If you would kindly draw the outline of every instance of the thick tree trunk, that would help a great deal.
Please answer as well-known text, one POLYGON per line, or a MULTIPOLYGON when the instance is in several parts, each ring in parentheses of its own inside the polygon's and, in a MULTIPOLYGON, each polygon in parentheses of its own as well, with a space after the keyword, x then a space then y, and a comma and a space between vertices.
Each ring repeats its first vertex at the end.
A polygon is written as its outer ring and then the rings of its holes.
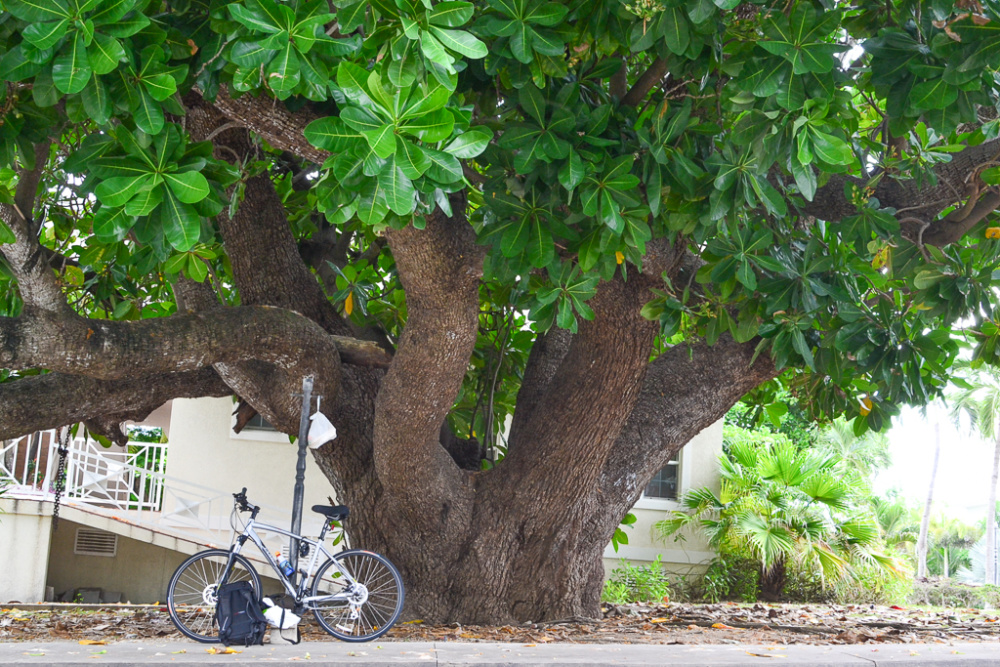
POLYGON ((927 497, 921 523, 916 550, 917 550, 917 578, 927 577, 927 566, 928 534, 932 503, 940 452, 940 430, 939 425, 935 423, 935 446, 927 497))
POLYGON ((784 588, 787 578, 787 570, 785 560, 780 560, 771 567, 761 571, 760 580, 760 599, 771 602, 780 602, 783 598, 784 588))

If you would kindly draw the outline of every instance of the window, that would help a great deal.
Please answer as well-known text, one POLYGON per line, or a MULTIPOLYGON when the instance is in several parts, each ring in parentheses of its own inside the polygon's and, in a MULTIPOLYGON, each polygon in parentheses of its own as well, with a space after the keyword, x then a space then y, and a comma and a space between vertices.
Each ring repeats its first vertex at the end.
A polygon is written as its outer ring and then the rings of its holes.
POLYGON ((275 431, 278 430, 266 420, 263 416, 258 413, 248 421, 244 428, 246 430, 275 431))
POLYGON ((643 497, 667 500, 676 500, 678 496, 679 468, 679 459, 674 458, 656 473, 643 492, 643 497))
POLYGON ((230 440, 239 440, 272 443, 289 443, 289 437, 280 431, 259 414, 254 415, 245 425, 239 433, 235 432, 237 413, 233 412, 231 416, 231 425, 229 433, 230 440))

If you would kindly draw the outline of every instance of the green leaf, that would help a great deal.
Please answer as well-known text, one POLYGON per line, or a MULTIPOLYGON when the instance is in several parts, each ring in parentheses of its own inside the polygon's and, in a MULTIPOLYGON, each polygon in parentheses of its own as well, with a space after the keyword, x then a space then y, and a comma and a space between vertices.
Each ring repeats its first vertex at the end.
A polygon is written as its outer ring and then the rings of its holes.
POLYGON ((299 83, 301 76, 301 68, 296 48, 292 43, 288 43, 270 62, 265 71, 266 80, 270 88, 277 93, 284 93, 292 91, 299 83))
POLYGON ((97 9, 90 17, 94 24, 100 26, 117 22, 123 18, 135 5, 136 0, 102 0, 97 9))
POLYGON ((571 150, 566 163, 558 172, 558 179, 561 185, 568 191, 573 191, 583 180, 586 174, 585 168, 581 157, 575 150, 571 150))
POLYGON ((156 74, 144 77, 142 81, 145 88, 156 101, 163 101, 172 96, 177 91, 175 79, 167 74, 156 74))
POLYGON ((807 201, 813 201, 817 187, 817 178, 815 173, 810 165, 804 165, 798 160, 796 155, 793 153, 790 161, 792 174, 800 191, 807 201))
POLYGON ((232 3, 227 6, 234 20, 238 22, 253 31, 263 32, 271 34, 281 32, 282 27, 274 23, 272 17, 268 16, 265 12, 257 10, 257 8, 252 9, 236 3, 232 3))
POLYGON ((473 3, 454 0, 437 3, 427 14, 427 20, 432 25, 449 28, 460 27, 469 21, 472 17, 474 11, 474 7, 473 3))
POLYGON ((427 169, 426 176, 439 183, 447 184, 454 183, 461 181, 464 176, 461 164, 458 159, 451 155, 444 152, 426 148, 422 148, 423 152, 430 164, 427 169))
POLYGON ((197 203, 209 195, 210 191, 208 181, 202 173, 194 171, 182 173, 166 173, 162 175, 170 189, 180 202, 187 204, 197 203))
POLYGON ((396 136, 394 133, 394 126, 390 124, 385 124, 373 130, 367 130, 361 132, 376 155, 382 159, 386 159, 393 155, 396 151, 396 136))
POLYGON ((130 176, 125 176, 110 178, 100 183, 95 190, 96 197, 104 206, 115 207, 122 206, 140 190, 147 187, 152 187, 154 175, 147 173, 130 176))
POLYGON ((542 268, 551 263, 555 255, 555 249, 551 233, 547 225, 537 222, 531 225, 529 241, 527 247, 527 256, 530 263, 536 268, 542 268))
POLYGON ((111 116, 112 110, 112 103, 106 87, 102 81, 95 75, 92 82, 82 90, 81 98, 84 108, 90 118, 98 124, 102 125, 108 122, 111 116))
POLYGON ((445 48, 435 36, 427 31, 420 30, 420 39, 421 51, 427 59, 444 67, 453 72, 454 58, 448 54, 445 48))
POLYGON ((60 20, 72 18, 65 0, 5 0, 4 5, 6 10, 18 18, 31 23, 60 20))
POLYGON ((245 40, 238 40, 233 45, 231 49, 229 58, 231 62, 242 68, 249 69, 255 69, 271 61, 277 51, 274 49, 267 48, 260 43, 255 41, 245 40))
POLYGON ((408 178, 412 179, 416 179, 423 175, 431 165, 431 161, 423 149, 411 142, 399 137, 397 140, 397 150, 395 156, 396 163, 408 178))
POLYGON ((101 30, 111 36, 121 38, 129 37, 134 35, 150 25, 151 21, 145 14, 139 11, 133 11, 121 20, 113 22, 108 22, 101 30))
POLYGON ((378 176, 379 187, 384 191, 386 202, 390 210, 399 215, 406 215, 412 213, 416 204, 414 187, 412 182, 395 163, 395 160, 389 160, 388 164, 378 176))
POLYGON ((660 30, 670 51, 677 55, 681 55, 687 50, 690 43, 690 28, 682 7, 673 6, 664 10, 660 15, 659 24, 660 30))
POLYGON ((117 39, 103 33, 96 33, 92 42, 87 51, 89 62, 95 74, 102 75, 112 72, 126 56, 124 48, 117 39))
POLYGON ((792 346, 802 357, 805 362, 810 368, 815 369, 815 364, 813 355, 803 335, 802 331, 795 327, 792 331, 792 346))
POLYGON ((530 238, 530 230, 531 224, 529 215, 524 215, 517 220, 509 223, 501 238, 500 246, 502 254, 506 257, 514 257, 520 254, 528 245, 530 238))
POLYGON ((25 40, 30 43, 39 50, 44 50, 52 47, 66 35, 69 20, 63 19, 58 21, 50 22, 34 23, 25 28, 22 34, 25 40))
POLYGON ((444 148, 445 151, 461 159, 467 159, 476 157, 482 153, 487 147, 493 136, 492 131, 485 127, 481 126, 477 126, 470 129, 457 137, 444 148))
POLYGON ((917 110, 944 109, 955 103, 958 97, 959 91, 957 87, 949 85, 942 79, 938 78, 930 81, 925 81, 914 86, 910 92, 909 101, 910 106, 917 110))
POLYGON ((336 75, 337 85, 348 99, 356 104, 363 106, 371 105, 371 101, 367 89, 368 71, 349 61, 344 61, 339 64, 336 75))
POLYGON ((369 110, 365 108, 352 106, 342 110, 340 117, 347 126, 359 132, 372 131, 384 126, 384 122, 369 110))
POLYGON ((163 186, 157 186, 153 188, 139 192, 125 204, 124 210, 127 215, 136 217, 149 215, 163 200, 163 186))
POLYGON ((333 117, 326 117, 315 120, 307 125, 304 131, 304 135, 309 142, 318 148, 335 153, 339 153, 356 144, 363 137, 358 131, 348 127, 341 118, 333 117))
POLYGON ((23 80, 36 75, 42 69, 42 65, 32 62, 26 58, 23 47, 23 45, 18 45, 9 51, 0 58, 0 69, 3 73, 3 79, 14 82, 23 80))
POLYGON ((9 226, 2 220, 0 220, 0 245, 6 244, 16 243, 16 238, 9 226))
POLYGON ((341 32, 346 34, 352 32, 364 23, 368 4, 365 0, 353 4, 339 8, 336 16, 341 32))
POLYGON ((123 208, 103 206, 94 214, 93 229, 98 241, 105 244, 116 243, 122 240, 135 223, 135 218, 127 214, 123 208))
POLYGON ((147 134, 155 136, 163 129, 165 121, 162 109, 158 103, 144 90, 139 90, 139 94, 136 107, 133 111, 133 117, 137 127, 147 134))
POLYGON ((386 202, 385 193, 378 181, 374 179, 367 182, 361 193, 358 205, 357 214, 358 218, 365 224, 372 225, 382 221, 388 212, 388 207, 386 202))
POLYGON ((191 249, 197 242, 200 236, 201 226, 200 216, 192 205, 180 202, 171 189, 165 189, 163 202, 160 208, 164 235, 167 241, 178 251, 185 252, 191 249))
POLYGON ((431 25, 430 30, 445 48, 463 55, 469 58, 477 59, 484 58, 488 53, 487 45, 467 31, 459 30, 450 30, 431 25))
POLYGON ((762 177, 751 176, 749 180, 754 191, 764 204, 767 209, 773 214, 783 216, 787 214, 787 206, 781 194, 762 177))
POLYGON ((855 162, 855 156, 849 144, 835 136, 822 132, 810 127, 809 132, 812 148, 817 158, 830 165, 851 164, 855 162))
POLYGON ((454 126, 454 116, 445 109, 441 109, 416 119, 407 121, 401 128, 403 132, 415 136, 428 143, 435 143, 449 137, 452 133, 454 126))
POLYGON ((90 80, 92 73, 92 69, 89 63, 83 36, 77 33, 75 38, 70 40, 62 52, 53 60, 52 73, 53 83, 58 90, 65 94, 73 94, 81 92, 90 80))
POLYGON ((545 127, 545 113, 546 103, 542 93, 538 88, 533 85, 525 85, 519 92, 519 104, 523 110, 541 126, 545 127))
POLYGON ((556 26, 562 22, 569 10, 567 6, 554 2, 549 2, 543 3, 534 2, 526 4, 529 8, 524 16, 524 20, 537 25, 550 26, 556 26))

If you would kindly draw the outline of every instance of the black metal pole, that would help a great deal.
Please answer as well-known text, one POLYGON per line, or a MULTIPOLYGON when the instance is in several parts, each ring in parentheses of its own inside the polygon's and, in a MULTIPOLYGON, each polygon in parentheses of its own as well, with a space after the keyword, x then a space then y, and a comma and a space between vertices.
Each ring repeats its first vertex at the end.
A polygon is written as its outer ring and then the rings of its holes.
MULTIPOLYGON (((290 531, 297 535, 301 533, 301 528, 304 492, 304 479, 306 467, 306 456, 308 444, 308 434, 310 423, 310 414, 311 397, 314 381, 313 376, 308 376, 303 379, 302 392, 302 398, 298 442, 298 449, 291 526, 290 531)), ((290 539, 289 558, 293 568, 297 569, 298 549, 295 539, 290 539)))

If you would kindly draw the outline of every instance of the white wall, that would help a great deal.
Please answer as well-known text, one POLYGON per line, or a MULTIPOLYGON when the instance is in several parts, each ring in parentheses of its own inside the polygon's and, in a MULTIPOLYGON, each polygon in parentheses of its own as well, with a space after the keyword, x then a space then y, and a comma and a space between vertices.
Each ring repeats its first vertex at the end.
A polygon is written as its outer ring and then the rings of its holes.
MULTIPOLYGON (((247 431, 236 435, 232 430, 232 415, 235 405, 231 398, 200 398, 196 399, 174 399, 171 410, 167 475, 226 493, 225 500, 219 509, 227 518, 232 507, 231 495, 246 486, 249 501, 262 505, 272 505, 283 509, 280 514, 264 508, 258 518, 262 521, 283 527, 288 527, 292 507, 297 458, 297 445, 290 443, 287 435, 275 432, 247 431)), ((311 452, 307 454, 303 523, 303 533, 317 534, 323 519, 309 510, 313 504, 328 504, 327 497, 333 495, 333 489, 314 461, 311 452)), ((176 510, 176 502, 168 492, 164 504, 164 511, 176 510)))
POLYGON ((51 529, 51 504, 24 500, 0 499, 0 559, 0 602, 13 602, 32 603, 44 601, 51 529))
MULTIPOLYGON (((609 573, 624 560, 637 564, 642 564, 653 561, 660 554, 665 571, 674 575, 700 574, 715 555, 701 534, 686 532, 684 541, 675 541, 671 538, 664 542, 655 537, 654 523, 666 518, 669 510, 681 508, 678 502, 652 498, 641 498, 631 512, 638 518, 633 526, 622 528, 628 536, 629 544, 620 546, 617 554, 609 544, 604 553, 605 572, 609 573)), ((702 431, 681 450, 679 466, 679 496, 691 489, 706 486, 718 491, 719 487, 718 458, 722 451, 722 436, 723 424, 720 420, 702 431)))

